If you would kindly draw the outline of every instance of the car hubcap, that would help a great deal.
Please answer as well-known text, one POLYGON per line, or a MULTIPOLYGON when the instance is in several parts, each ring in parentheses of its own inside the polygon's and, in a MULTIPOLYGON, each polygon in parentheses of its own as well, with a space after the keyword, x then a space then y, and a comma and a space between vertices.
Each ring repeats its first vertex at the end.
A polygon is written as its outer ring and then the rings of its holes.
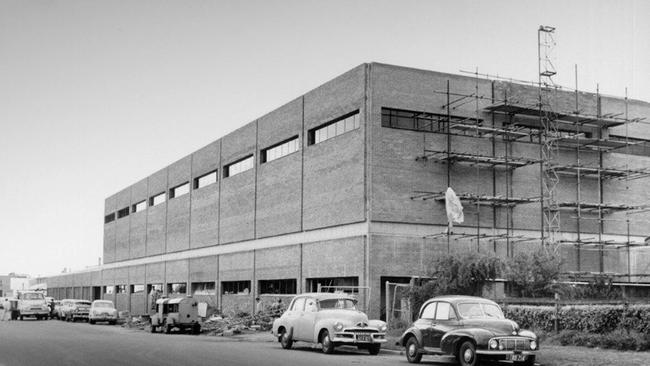
POLYGON ((470 349, 466 349, 464 352, 463 357, 465 362, 469 363, 472 361, 473 357, 473 351, 470 349))
POLYGON ((416 353, 416 348, 415 344, 411 344, 408 349, 408 353, 410 357, 415 357, 416 353))
POLYGON ((323 339, 323 347, 325 348, 329 348, 330 342, 329 336, 327 335, 325 335, 323 339))

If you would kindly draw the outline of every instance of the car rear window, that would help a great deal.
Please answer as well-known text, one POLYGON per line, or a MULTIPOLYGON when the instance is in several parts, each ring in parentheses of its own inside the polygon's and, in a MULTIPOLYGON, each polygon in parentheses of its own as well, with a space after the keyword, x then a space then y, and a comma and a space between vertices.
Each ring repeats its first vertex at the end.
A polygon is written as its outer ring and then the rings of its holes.
POLYGON ((327 300, 323 300, 319 301, 320 309, 345 309, 356 310, 356 302, 350 299, 329 299, 327 300))

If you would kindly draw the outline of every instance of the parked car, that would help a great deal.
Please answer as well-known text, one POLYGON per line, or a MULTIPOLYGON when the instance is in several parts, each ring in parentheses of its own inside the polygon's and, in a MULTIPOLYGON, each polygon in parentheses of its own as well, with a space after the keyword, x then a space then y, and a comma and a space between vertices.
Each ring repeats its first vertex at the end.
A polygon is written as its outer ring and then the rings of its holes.
POLYGON ((16 296, 18 309, 18 315, 21 321, 24 317, 33 316, 38 320, 43 319, 47 319, 49 315, 49 307, 42 292, 38 291, 18 291, 16 296))
POLYGON ((91 302, 86 300, 76 299, 65 299, 61 301, 58 316, 59 314, 60 319, 73 322, 80 319, 88 321, 89 313, 91 302))
POLYGON ((411 363, 419 363, 423 354, 442 355, 454 355, 462 366, 473 366, 478 364, 479 359, 506 360, 525 365, 533 365, 535 361, 535 353, 539 347, 536 335, 530 331, 520 329, 516 322, 504 318, 501 308, 495 302, 478 297, 462 296, 446 296, 428 299, 421 307, 418 319, 403 334, 398 341, 398 345, 404 346, 407 360, 411 363))
POLYGON ((113 302, 109 300, 96 300, 92 302, 89 313, 89 323, 94 324, 97 322, 107 322, 112 325, 116 324, 118 317, 118 312, 115 307, 113 302))
POLYGON ((344 345, 356 346, 360 349, 367 349, 371 355, 375 355, 379 353, 382 343, 386 343, 386 323, 379 320, 369 320, 366 314, 357 309, 357 301, 353 296, 342 293, 306 293, 295 297, 281 317, 275 320, 273 324, 273 334, 285 349, 291 348, 294 342, 299 341, 322 344, 323 353, 333 353, 336 346, 344 345))
POLYGON ((189 330, 194 334, 199 334, 201 327, 198 321, 198 302, 190 296, 185 297, 157 299, 156 304, 156 312, 151 317, 150 329, 153 334, 159 328, 169 334, 175 327, 182 331, 189 330))

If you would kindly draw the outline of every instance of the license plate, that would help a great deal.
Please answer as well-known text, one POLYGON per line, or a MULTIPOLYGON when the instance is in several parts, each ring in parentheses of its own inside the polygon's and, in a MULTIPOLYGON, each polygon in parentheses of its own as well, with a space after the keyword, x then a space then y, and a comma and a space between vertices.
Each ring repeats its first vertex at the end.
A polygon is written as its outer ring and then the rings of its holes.
POLYGON ((513 354, 511 360, 514 361, 524 361, 526 357, 524 356, 526 355, 518 354, 513 354))
POLYGON ((369 335, 357 335, 357 341, 362 342, 371 342, 372 340, 371 336, 369 335))

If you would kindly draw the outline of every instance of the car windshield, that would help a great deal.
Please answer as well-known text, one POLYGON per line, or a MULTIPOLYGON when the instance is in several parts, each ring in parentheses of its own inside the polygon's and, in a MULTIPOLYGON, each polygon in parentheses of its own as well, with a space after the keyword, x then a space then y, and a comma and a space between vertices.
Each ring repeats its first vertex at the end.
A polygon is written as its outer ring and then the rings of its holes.
POLYGON ((113 308, 113 304, 110 302, 95 302, 94 305, 94 307, 101 308, 113 308))
POLYGON ((320 309, 345 309, 356 310, 356 301, 349 299, 328 299, 319 301, 320 309))
POLYGON ((26 293, 21 297, 25 300, 40 300, 44 299, 44 298, 43 294, 37 293, 26 293))
POLYGON ((497 305, 486 303, 462 303, 458 305, 458 309, 461 317, 466 318, 475 319, 479 318, 490 319, 490 318, 497 319, 504 319, 504 316, 500 309, 497 305))

